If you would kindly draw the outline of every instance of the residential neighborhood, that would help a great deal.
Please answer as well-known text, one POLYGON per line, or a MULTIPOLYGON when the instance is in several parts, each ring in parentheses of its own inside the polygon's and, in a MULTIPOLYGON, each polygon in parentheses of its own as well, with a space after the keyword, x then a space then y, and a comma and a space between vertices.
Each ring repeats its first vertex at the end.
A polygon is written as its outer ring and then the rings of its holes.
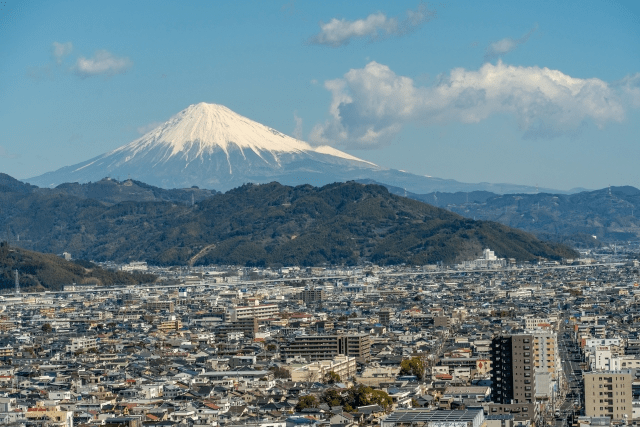
POLYGON ((109 288, 69 284, 60 292, 22 293, 18 289, 0 296, 0 420, 4 425, 73 427, 212 426, 301 427, 378 425, 382 427, 419 426, 447 427, 607 426, 640 423, 640 295, 638 262, 617 248, 615 253, 583 253, 580 259, 557 263, 517 264, 512 260, 497 260, 490 249, 485 251, 486 259, 449 266, 286 267, 275 269, 225 266, 161 268, 138 262, 109 268, 152 271, 163 279, 160 284, 109 288))

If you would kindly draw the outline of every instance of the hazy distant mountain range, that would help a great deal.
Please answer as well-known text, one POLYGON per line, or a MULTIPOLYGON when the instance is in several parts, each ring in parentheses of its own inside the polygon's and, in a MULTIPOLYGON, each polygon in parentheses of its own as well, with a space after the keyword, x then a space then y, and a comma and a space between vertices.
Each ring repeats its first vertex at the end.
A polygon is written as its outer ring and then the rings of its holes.
MULTIPOLYGON (((592 191, 585 191, 571 195, 543 193, 531 194, 497 194, 484 191, 449 193, 435 192, 427 194, 419 194, 408 192, 401 188, 385 185, 390 192, 444 208, 469 218, 496 221, 506 225, 530 232, 543 239, 563 242, 573 246, 598 246, 602 241, 640 240, 640 190, 631 186, 613 187, 592 191)), ((362 183, 375 183, 370 180, 366 180, 362 183)))
POLYGON ((535 187, 508 184, 470 184, 444 179, 421 176, 376 165, 328 146, 315 147, 242 116, 221 105, 201 103, 189 107, 135 141, 92 159, 26 180, 30 183, 42 187, 55 187, 63 183, 84 183, 98 181, 107 176, 123 180, 129 178, 166 189, 197 186, 206 189, 226 191, 246 183, 266 183, 276 181, 286 185, 310 184, 315 186, 360 179, 370 179, 417 193, 469 191, 490 191, 496 193, 534 193, 535 187))
POLYGON ((378 264, 428 264, 440 261, 450 263, 477 258, 485 247, 493 249, 497 255, 522 260, 573 258, 578 254, 565 246, 541 241, 529 234, 494 222, 469 220, 440 208, 391 194, 382 186, 353 183, 336 183, 319 188, 306 185, 293 188, 276 183, 258 185, 250 184, 197 201, 192 200, 193 189, 174 190, 171 200, 127 201, 122 199, 136 195, 129 190, 137 183, 104 181, 98 199, 86 197, 87 191, 65 185, 52 189, 43 189, 19 182, 6 175, 0 175, 0 223, 6 228, 0 232, 13 245, 49 253, 70 252, 74 257, 99 261, 120 261, 142 260, 161 265, 200 264, 231 264, 252 266, 287 265, 360 264, 368 261, 378 264))

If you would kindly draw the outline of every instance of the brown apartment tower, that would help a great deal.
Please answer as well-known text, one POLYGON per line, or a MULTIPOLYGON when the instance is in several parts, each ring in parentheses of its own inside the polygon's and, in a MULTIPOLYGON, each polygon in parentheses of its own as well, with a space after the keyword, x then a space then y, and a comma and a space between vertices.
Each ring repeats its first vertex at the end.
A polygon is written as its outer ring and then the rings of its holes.
POLYGON ((517 335, 504 335, 496 337, 492 340, 491 357, 493 372, 492 400, 496 403, 506 404, 515 403, 535 403, 535 365, 533 353, 533 336, 525 334, 517 335))
POLYGON ((525 420, 530 420, 535 423, 536 418, 535 391, 535 379, 534 342, 533 336, 528 334, 519 334, 515 335, 501 335, 492 339, 491 353, 493 386, 491 396, 493 403, 490 407, 490 415, 498 415, 508 413, 514 414, 516 421, 525 420))

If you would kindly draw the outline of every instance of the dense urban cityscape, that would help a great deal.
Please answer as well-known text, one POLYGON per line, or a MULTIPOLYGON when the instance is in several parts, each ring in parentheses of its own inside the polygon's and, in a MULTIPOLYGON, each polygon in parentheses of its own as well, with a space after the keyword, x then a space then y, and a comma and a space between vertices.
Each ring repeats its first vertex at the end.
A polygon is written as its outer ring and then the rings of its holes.
POLYGON ((100 425, 108 427, 246 425, 265 427, 378 425, 386 427, 415 426, 507 427, 630 424, 640 420, 640 338, 636 322, 640 316, 637 247, 632 244, 582 252, 579 259, 556 262, 522 263, 501 259, 486 248, 482 258, 456 265, 283 268, 193 267, 158 268, 139 262, 104 267, 152 272, 162 278, 153 285, 103 287, 69 284, 60 292, 21 293, 16 272, 16 288, 2 295, 0 421, 6 425, 71 427, 100 425))

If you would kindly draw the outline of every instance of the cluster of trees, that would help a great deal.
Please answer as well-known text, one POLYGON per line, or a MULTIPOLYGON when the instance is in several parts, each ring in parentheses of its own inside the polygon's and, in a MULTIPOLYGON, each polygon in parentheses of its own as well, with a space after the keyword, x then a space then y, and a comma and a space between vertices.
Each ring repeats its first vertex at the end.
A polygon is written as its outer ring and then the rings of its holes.
POLYGON ((423 380, 425 373, 425 362, 423 358, 419 357, 413 357, 410 359, 406 359, 401 362, 401 366, 400 375, 413 375, 417 377, 419 381, 423 380))
POLYGON ((279 379, 286 379, 291 378, 291 374, 289 370, 283 367, 271 367, 270 369, 274 374, 274 378, 279 379))
POLYGON ((341 378, 340 377, 337 373, 333 371, 329 371, 326 375, 325 378, 325 382, 328 384, 334 384, 340 382, 341 378))
POLYGON ((318 397, 311 395, 301 396, 295 410, 299 411, 306 408, 314 408, 323 402, 330 406, 342 406, 346 412, 351 412, 355 411, 357 407, 371 405, 378 405, 386 411, 390 410, 392 406, 392 398, 385 392, 381 390, 376 390, 370 387, 362 385, 356 385, 344 391, 336 389, 330 389, 326 391, 318 397))

